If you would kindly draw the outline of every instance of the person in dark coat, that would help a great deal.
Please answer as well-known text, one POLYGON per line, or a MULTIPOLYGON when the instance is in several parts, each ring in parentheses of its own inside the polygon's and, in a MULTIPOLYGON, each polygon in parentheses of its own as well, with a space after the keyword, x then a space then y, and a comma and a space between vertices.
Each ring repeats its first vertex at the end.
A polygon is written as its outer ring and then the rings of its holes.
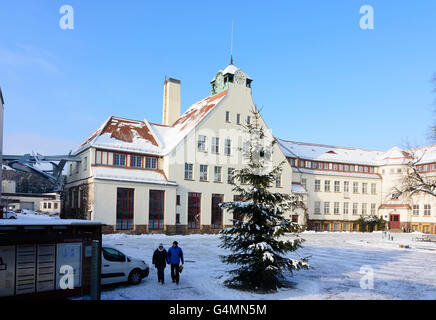
POLYGON ((166 266, 167 258, 167 252, 164 248, 162 243, 160 243, 158 248, 154 251, 152 262, 155 266, 157 270, 158 278, 158 282, 162 283, 163 286, 164 282, 164 270, 166 266))
POLYGON ((167 260, 168 264, 171 264, 171 273, 172 281, 177 283, 175 284, 179 284, 179 282, 180 260, 184 265, 184 260, 182 248, 178 247, 178 242, 174 241, 172 247, 168 249, 167 260))

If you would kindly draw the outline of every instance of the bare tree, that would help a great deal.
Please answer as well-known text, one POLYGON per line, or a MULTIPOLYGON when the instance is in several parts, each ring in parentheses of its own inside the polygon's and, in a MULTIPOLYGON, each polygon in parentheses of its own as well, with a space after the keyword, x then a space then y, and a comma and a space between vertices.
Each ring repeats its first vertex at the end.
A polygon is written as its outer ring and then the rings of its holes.
POLYGON ((392 199, 398 199, 401 197, 411 197, 415 195, 421 195, 425 194, 430 195, 436 197, 436 180, 433 178, 426 175, 420 168, 422 168, 420 163, 422 159, 424 154, 418 157, 412 151, 408 152, 410 156, 409 160, 407 164, 407 172, 401 183, 396 187, 394 187, 390 195, 392 199))
MULTIPOLYGON (((418 155, 414 154, 413 149, 409 149, 410 161, 407 164, 407 173, 400 185, 392 190, 390 197, 393 199, 398 199, 401 197, 409 197, 420 194, 425 194, 436 197, 436 180, 433 178, 428 176, 420 170, 422 164, 420 164, 424 154, 418 155)), ((431 80, 433 93, 436 93, 436 73, 434 73, 431 80)), ((431 126, 431 139, 436 141, 436 125, 431 126)), ((436 97, 433 103, 436 112, 436 97)))

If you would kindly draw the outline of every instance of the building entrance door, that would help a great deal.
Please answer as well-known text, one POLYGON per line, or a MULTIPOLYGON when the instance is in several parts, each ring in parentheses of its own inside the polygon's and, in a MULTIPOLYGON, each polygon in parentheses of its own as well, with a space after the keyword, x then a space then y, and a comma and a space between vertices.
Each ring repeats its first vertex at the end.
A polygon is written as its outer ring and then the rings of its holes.
POLYGON ((400 215, 398 214, 390 214, 389 224, 389 228, 392 229, 400 229, 400 215))

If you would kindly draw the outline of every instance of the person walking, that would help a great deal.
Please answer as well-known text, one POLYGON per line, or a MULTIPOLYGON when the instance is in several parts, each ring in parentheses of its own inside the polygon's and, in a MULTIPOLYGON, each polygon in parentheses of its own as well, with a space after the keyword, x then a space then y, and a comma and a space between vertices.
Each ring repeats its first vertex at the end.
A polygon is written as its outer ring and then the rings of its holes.
POLYGON ((178 247, 178 242, 174 240, 172 247, 168 249, 167 260, 168 264, 171 264, 171 275, 172 281, 176 283, 177 285, 179 284, 180 262, 184 265, 184 260, 182 248, 178 247))
POLYGON ((158 247, 154 252, 152 262, 155 266, 157 270, 158 279, 158 282, 162 282, 162 286, 164 283, 164 269, 166 268, 167 256, 167 252, 164 248, 163 244, 161 242, 158 247))

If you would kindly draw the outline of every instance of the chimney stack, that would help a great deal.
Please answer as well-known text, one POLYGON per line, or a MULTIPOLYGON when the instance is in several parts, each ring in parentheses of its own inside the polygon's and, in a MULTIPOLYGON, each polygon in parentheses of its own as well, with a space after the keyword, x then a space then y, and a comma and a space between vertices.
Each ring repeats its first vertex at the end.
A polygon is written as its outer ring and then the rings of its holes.
POLYGON ((173 125, 176 120, 180 117, 180 107, 181 103, 180 88, 180 81, 172 78, 165 79, 164 86, 163 109, 163 118, 162 123, 169 126, 173 125))

